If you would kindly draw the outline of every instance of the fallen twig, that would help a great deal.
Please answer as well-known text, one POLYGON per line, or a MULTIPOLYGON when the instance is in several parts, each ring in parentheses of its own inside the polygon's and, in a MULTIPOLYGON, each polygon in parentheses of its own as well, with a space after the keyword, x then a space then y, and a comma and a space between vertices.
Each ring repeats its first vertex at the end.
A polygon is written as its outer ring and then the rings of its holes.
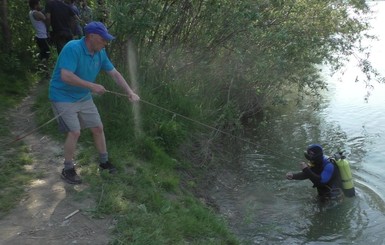
POLYGON ((65 217, 64 219, 66 220, 70 218, 76 214, 81 210, 78 209, 76 210, 70 214, 65 217))

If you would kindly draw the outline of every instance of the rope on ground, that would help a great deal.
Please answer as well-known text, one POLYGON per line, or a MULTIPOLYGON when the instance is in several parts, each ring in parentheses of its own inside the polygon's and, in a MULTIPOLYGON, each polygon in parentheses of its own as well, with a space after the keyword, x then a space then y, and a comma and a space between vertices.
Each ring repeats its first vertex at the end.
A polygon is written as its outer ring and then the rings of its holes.
MULTIPOLYGON (((75 106, 75 104, 74 105, 70 107, 58 114, 54 117, 41 125, 22 135, 17 136, 14 140, 11 141, 0 146, 1 147, 8 145, 11 145, 19 141, 36 132, 47 125, 56 120, 62 115, 69 110, 72 109, 73 106, 75 106)), ((74 103, 80 102, 82 101, 89 96, 89 93, 83 97, 74 103)))

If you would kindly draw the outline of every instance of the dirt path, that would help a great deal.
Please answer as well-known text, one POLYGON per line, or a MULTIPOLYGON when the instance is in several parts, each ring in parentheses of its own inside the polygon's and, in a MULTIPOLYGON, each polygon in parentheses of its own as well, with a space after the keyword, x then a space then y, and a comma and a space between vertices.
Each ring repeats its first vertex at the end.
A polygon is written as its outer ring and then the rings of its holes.
MULTIPOLYGON (((73 244, 108 244, 110 230, 113 226, 113 221, 111 218, 101 219, 92 219, 87 211, 95 207, 94 201, 90 199, 75 200, 74 193, 88 187, 86 184, 76 186, 67 184, 61 180, 60 175, 63 160, 62 155, 62 143, 53 140, 46 136, 41 135, 37 132, 30 135, 23 139, 28 148, 33 160, 33 164, 29 166, 29 171, 35 171, 39 173, 43 173, 40 179, 36 179, 27 187, 25 196, 10 214, 0 220, 0 245, 37 245, 48 244, 52 245, 73 244), (81 210, 67 219, 65 218, 68 216, 77 210, 81 210)), ((16 136, 25 134, 25 128, 32 129, 36 127, 34 120, 34 114, 31 109, 35 98, 35 89, 29 97, 25 98, 21 104, 15 109, 11 111, 10 116, 12 124, 12 133, 16 136)))

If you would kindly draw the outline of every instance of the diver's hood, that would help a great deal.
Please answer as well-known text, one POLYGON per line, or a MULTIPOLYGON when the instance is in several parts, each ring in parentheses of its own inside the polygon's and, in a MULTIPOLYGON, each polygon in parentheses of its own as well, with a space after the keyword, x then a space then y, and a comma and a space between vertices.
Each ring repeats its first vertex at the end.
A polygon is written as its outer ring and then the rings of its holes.
POLYGON ((314 161, 323 157, 323 150, 321 146, 317 144, 310 144, 307 149, 304 153, 304 155, 306 159, 313 162, 314 161))

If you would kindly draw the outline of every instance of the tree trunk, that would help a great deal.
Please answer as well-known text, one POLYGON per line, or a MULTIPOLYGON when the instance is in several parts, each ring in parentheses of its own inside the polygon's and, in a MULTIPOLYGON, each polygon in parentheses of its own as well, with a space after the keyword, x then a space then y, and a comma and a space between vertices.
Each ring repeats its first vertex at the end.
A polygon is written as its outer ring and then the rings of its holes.
POLYGON ((0 0, 1 2, 1 12, 0 21, 3 39, 2 45, 1 50, 2 48, 2 52, 9 52, 11 49, 11 34, 9 25, 8 20, 8 5, 7 0, 0 0))

